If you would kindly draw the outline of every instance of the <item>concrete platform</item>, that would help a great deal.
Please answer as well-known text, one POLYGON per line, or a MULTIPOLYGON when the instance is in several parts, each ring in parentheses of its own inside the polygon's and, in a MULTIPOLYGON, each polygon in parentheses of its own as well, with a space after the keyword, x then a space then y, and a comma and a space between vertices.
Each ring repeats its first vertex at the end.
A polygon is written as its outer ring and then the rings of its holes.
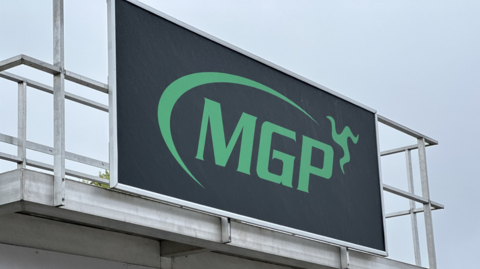
POLYGON ((141 197, 102 188, 72 180, 66 180, 66 204, 62 207, 53 207, 53 176, 26 169, 18 169, 0 174, 0 244, 0 267, 13 259, 25 258, 25 262, 37 260, 38 268, 57 268, 54 262, 57 258, 59 266, 66 260, 90 262, 111 262, 111 268, 120 265, 131 268, 243 268, 279 269, 284 268, 388 268, 400 268, 405 269, 424 268, 369 254, 347 250, 341 251, 340 247, 235 221, 229 222, 223 218, 141 197), (40 250, 49 252, 52 258, 42 260, 31 253, 40 250))

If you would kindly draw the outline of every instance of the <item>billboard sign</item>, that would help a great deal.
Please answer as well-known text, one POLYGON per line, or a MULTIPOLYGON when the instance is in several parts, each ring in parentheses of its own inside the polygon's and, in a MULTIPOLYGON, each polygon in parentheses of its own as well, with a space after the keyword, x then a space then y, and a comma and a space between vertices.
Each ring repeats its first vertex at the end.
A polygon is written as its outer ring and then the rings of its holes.
POLYGON ((169 197, 210 212, 283 230, 379 254, 385 255, 384 223, 381 192, 375 111, 298 76, 134 1, 116 0, 114 6, 114 24, 111 43, 114 62, 110 77, 116 87, 110 90, 115 111, 112 115, 116 146, 111 164, 115 165, 112 181, 114 187, 157 197, 169 197))

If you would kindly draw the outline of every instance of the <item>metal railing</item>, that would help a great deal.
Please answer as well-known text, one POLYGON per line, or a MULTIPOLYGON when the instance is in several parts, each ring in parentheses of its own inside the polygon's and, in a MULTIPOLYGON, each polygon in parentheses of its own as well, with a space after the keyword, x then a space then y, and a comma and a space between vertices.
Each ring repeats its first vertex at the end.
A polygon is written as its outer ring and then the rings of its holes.
MULTIPOLYGON (((386 214, 385 218, 390 218, 408 215, 411 217, 415 259, 416 265, 421 265, 420 251, 418 233, 417 213, 424 213, 427 238, 428 255, 430 263, 430 268, 435 268, 436 259, 431 211, 445 208, 442 204, 431 200, 429 193, 425 147, 439 144, 435 140, 388 119, 382 116, 378 116, 379 122, 418 139, 417 144, 380 152, 381 157, 405 152, 407 173, 408 192, 383 183, 383 190, 410 200, 410 209, 386 214), (414 195, 413 177, 411 155, 411 150, 418 150, 422 190, 422 196, 414 195), (415 202, 423 204, 422 208, 415 208, 415 202)), ((55 156, 56 149, 48 146, 33 142, 27 140, 26 130, 27 123, 26 112, 27 86, 47 93, 54 94, 54 88, 26 78, 3 71, 23 64, 50 74, 55 75, 62 73, 65 79, 104 93, 108 93, 108 85, 56 67, 44 62, 25 55, 19 55, 0 62, 0 77, 18 84, 18 133, 16 137, 0 133, 0 141, 17 147, 17 156, 0 152, 0 159, 17 163, 20 169, 29 166, 55 172, 55 166, 50 164, 28 159, 26 155, 27 149, 55 156)), ((107 170, 109 169, 109 162, 98 160, 85 156, 65 151, 64 159, 107 170)), ((108 106, 64 91, 64 98, 71 101, 103 111, 108 113, 108 106)), ((99 177, 90 175, 77 171, 65 169, 65 175, 100 183, 108 184, 107 180, 99 177)), ((59 111, 54 110, 54 117, 58 117, 59 111)))
MULTIPOLYGON (((65 79, 93 89, 108 94, 108 86, 102 83, 82 76, 66 70, 60 71, 60 69, 47 63, 25 55, 19 55, 0 62, 0 77, 7 80, 18 83, 18 133, 16 138, 5 134, 0 134, 0 142, 2 142, 16 146, 18 148, 16 156, 6 153, 0 152, 0 159, 18 163, 19 168, 29 166, 54 172, 54 166, 50 164, 28 159, 26 155, 27 149, 54 156, 57 149, 51 147, 33 142, 27 140, 27 112, 26 114, 27 87, 39 90, 47 93, 54 94, 54 88, 32 80, 3 71, 21 65, 25 65, 53 75, 63 72, 65 79)), ((84 156, 69 152, 64 152, 65 159, 107 170, 109 169, 109 162, 98 160, 84 156)), ((64 99, 70 100, 77 103, 97 109, 101 111, 108 112, 108 106, 99 103, 64 91, 64 99)), ((66 169, 64 174, 71 176, 99 183, 108 184, 107 180, 99 177, 90 175, 77 171, 66 169)), ((54 117, 58 117, 61 112, 54 110, 54 117)))
MULTIPOLYGON (((107 180, 99 177, 90 175, 77 171, 65 169, 65 160, 69 160, 99 168, 109 170, 109 163, 107 162, 65 151, 65 99, 109 113, 109 107, 105 105, 65 91, 64 79, 107 94, 109 93, 109 87, 105 84, 69 71, 64 69, 63 20, 63 0, 53 0, 54 18, 54 65, 39 60, 25 55, 19 55, 0 62, 0 77, 18 84, 18 132, 16 137, 0 133, 0 141, 17 147, 17 156, 0 152, 0 159, 17 163, 19 168, 34 167, 54 172, 54 206, 62 206, 65 202, 65 194, 64 185, 65 175, 100 183, 108 184, 107 180), (54 148, 27 140, 27 86, 54 95, 54 148), (20 65, 24 65, 45 72, 54 76, 54 86, 52 87, 4 71, 20 65), (32 160, 27 158, 27 149, 54 156, 54 165, 32 160)), ((428 254, 430 268, 437 268, 436 261, 433 227, 431 211, 444 208, 443 204, 430 200, 425 147, 439 144, 435 140, 379 115, 377 121, 417 139, 417 144, 380 152, 381 157, 405 152, 407 173, 408 191, 403 190, 384 184, 382 190, 410 200, 410 209, 387 214, 384 217, 389 218, 410 215, 411 219, 415 259, 416 265, 421 265, 420 251, 418 233, 417 213, 424 213, 428 254), (413 177, 411 155, 411 150, 418 150, 422 191, 422 196, 414 195, 413 177), (415 208, 415 202, 421 203, 423 208, 415 208)))
POLYGON ((411 209, 387 214, 386 213, 385 218, 389 218, 410 215, 412 232, 415 261, 416 265, 421 266, 421 258, 418 231, 417 213, 424 213, 425 227, 429 264, 429 268, 437 268, 432 215, 432 210, 444 209, 443 205, 430 199, 426 155, 426 146, 438 145, 437 141, 430 138, 392 121, 384 117, 379 116, 378 121, 401 132, 417 138, 417 145, 412 145, 385 151, 381 152, 381 157, 405 152, 407 174, 408 192, 385 184, 383 184, 383 190, 402 197, 409 199, 411 209), (419 158, 420 176, 421 180, 422 196, 415 195, 414 190, 413 173, 412 164, 411 151, 418 149, 419 158), (415 202, 421 203, 424 207, 420 208, 415 208, 415 202))

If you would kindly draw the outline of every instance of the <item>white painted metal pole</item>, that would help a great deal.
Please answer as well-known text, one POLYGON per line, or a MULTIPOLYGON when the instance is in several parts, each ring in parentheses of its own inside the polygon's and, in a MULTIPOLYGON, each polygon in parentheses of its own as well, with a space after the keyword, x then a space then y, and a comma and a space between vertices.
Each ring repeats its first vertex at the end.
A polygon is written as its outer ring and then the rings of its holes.
POLYGON ((65 204, 65 191, 64 189, 65 183, 65 104, 64 73, 64 4, 63 0, 53 0, 53 60, 54 66, 59 67, 60 73, 54 75, 54 91, 53 95, 54 101, 54 206, 61 206, 65 204))
POLYGON ((418 141, 418 148, 421 180, 422 192, 422 197, 426 199, 430 202, 423 205, 424 209, 425 226, 426 230, 427 244, 429 263, 429 269, 437 269, 436 258, 436 253, 435 248, 433 227, 432 212, 430 201, 429 188, 427 168, 426 157, 425 143, 425 139, 421 138, 418 141))
MULTIPOLYGON (((413 211, 416 209, 414 200, 410 200, 410 212, 412 228, 413 242, 414 246, 415 264, 421 267, 421 260, 419 240, 418 231, 418 225, 416 213, 413 211)), ((414 194, 414 189, 413 176, 411 156, 411 150, 405 150, 406 158, 406 162, 408 182, 408 188, 410 193, 414 194)))
POLYGON ((116 51, 115 18, 115 0, 107 0, 107 18, 108 40, 108 83, 109 105, 109 156, 110 188, 115 187, 118 183, 118 167, 117 163, 118 159, 117 138, 117 114, 116 91, 116 51))
POLYGON ((18 164, 18 168, 26 168, 26 120, 27 106, 26 89, 27 85, 26 82, 19 82, 18 85, 18 131, 17 135, 18 139, 17 152, 17 156, 21 158, 22 162, 18 164))

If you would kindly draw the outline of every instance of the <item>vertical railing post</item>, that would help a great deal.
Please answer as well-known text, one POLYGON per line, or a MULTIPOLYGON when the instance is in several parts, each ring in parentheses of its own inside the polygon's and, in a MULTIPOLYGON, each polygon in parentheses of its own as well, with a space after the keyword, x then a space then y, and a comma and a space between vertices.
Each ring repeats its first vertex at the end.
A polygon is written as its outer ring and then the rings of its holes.
POLYGON ((54 75, 54 92, 53 96, 54 100, 54 179, 54 206, 61 206, 65 204, 65 150, 65 100, 64 77, 64 0, 53 0, 53 62, 55 66, 59 67, 60 71, 59 73, 54 75))
POLYGON ((18 141, 17 150, 17 156, 22 159, 22 163, 18 163, 18 168, 26 168, 26 128, 27 106, 26 89, 27 85, 26 82, 18 82, 18 120, 17 137, 18 141))
POLYGON ((110 184, 110 189, 116 186, 118 182, 118 165, 117 132, 117 124, 116 79, 116 42, 115 19, 115 0, 107 0, 107 20, 108 42, 108 76, 109 110, 109 162, 110 184))
POLYGON ((424 211, 425 224, 426 232, 427 244, 429 263, 429 269, 437 269, 436 258, 436 253, 435 248, 433 226, 432 213, 430 201, 429 187, 428 178, 426 158, 425 141, 423 138, 418 138, 418 149, 421 179, 422 193, 423 198, 428 199, 429 203, 423 205, 424 211))
MULTIPOLYGON (((418 231, 418 226, 416 213, 414 212, 415 208, 415 202, 412 200, 410 200, 410 211, 412 230, 414 250, 415 260, 415 265, 421 266, 421 260, 419 240, 418 231)), ((408 183, 408 189, 410 193, 415 194, 414 192, 413 173, 412 169, 411 152, 410 150, 405 150, 406 158, 406 163, 408 183)))

